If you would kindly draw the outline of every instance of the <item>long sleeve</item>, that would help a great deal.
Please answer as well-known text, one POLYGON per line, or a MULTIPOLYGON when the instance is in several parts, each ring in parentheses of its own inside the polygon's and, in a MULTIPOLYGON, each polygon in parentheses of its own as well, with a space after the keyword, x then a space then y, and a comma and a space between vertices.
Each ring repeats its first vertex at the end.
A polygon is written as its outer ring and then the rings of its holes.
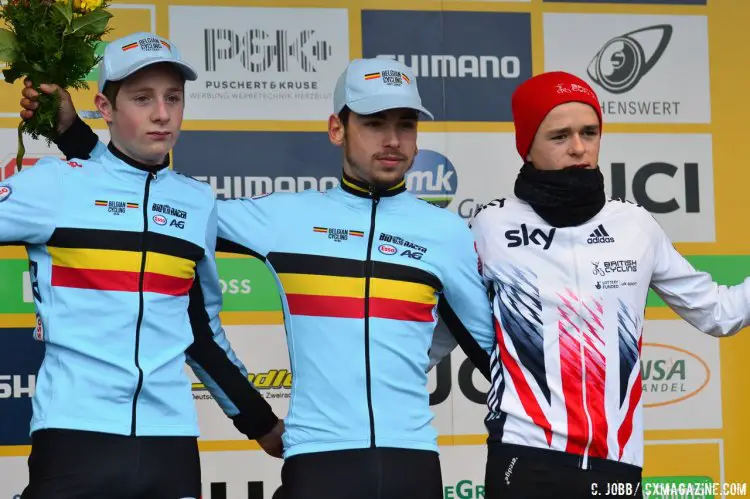
POLYGON ((246 254, 264 260, 275 245, 280 229, 275 222, 275 215, 278 202, 285 195, 281 193, 275 193, 264 197, 223 200, 218 202, 218 235, 217 250, 231 253, 246 254))
POLYGON ((651 284, 652 289, 681 317, 697 329, 712 336, 726 336, 734 334, 750 324, 750 278, 745 278, 743 283, 733 286, 718 285, 710 274, 696 270, 684 257, 677 252, 663 230, 653 218, 649 217, 651 224, 649 228, 655 245, 655 261, 651 284))
POLYGON ((67 159, 77 158, 84 159, 94 159, 98 157, 106 150, 106 146, 100 141, 98 135, 77 115, 72 125, 64 132, 57 137, 55 143, 61 152, 65 155, 67 159))
POLYGON ((452 265, 444 277, 444 289, 438 308, 439 313, 453 339, 447 337, 445 328, 437 328, 430 354, 430 367, 434 366, 443 357, 449 354, 456 344, 460 346, 479 371, 489 380, 489 355, 494 343, 491 308, 488 297, 479 272, 478 257, 475 248, 472 233, 462 221, 455 233, 446 238, 446 244, 450 246, 452 265))
POLYGON ((62 183, 59 160, 54 158, 43 158, 33 167, 11 176, 7 181, 0 183, 0 244, 43 244, 48 241, 55 229, 57 215, 60 209, 59 202, 61 197, 62 183))
POLYGON ((237 429, 253 440, 269 432, 279 420, 268 403, 249 381, 246 368, 233 351, 220 322, 219 314, 222 304, 222 294, 215 259, 215 246, 217 230, 217 207, 215 202, 206 232, 206 253, 202 261, 198 262, 195 282, 190 292, 189 315, 194 334, 194 342, 188 349, 187 362, 223 410, 233 421, 237 429))

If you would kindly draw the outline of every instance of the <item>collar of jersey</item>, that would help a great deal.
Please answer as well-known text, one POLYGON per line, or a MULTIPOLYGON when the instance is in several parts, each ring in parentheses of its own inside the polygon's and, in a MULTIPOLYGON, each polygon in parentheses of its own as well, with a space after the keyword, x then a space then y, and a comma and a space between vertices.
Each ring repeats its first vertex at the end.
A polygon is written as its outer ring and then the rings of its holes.
POLYGON ((341 185, 342 190, 346 192, 362 198, 381 197, 392 197, 406 191, 405 179, 403 178, 395 185, 386 189, 376 188, 364 182, 355 179, 342 172, 341 185))
POLYGON ((110 153, 117 159, 136 169, 149 173, 157 173, 169 166, 169 153, 166 157, 164 161, 161 165, 150 165, 142 163, 128 156, 120 150, 110 141, 107 147, 110 153))

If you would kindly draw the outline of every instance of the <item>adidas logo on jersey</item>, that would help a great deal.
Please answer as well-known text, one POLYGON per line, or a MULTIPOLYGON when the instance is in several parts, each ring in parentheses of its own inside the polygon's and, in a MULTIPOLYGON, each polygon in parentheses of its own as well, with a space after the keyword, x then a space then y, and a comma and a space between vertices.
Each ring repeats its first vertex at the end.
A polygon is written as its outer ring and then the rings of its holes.
POLYGON ((587 240, 587 244, 599 244, 614 243, 615 239, 609 235, 604 226, 600 224, 589 236, 587 240))

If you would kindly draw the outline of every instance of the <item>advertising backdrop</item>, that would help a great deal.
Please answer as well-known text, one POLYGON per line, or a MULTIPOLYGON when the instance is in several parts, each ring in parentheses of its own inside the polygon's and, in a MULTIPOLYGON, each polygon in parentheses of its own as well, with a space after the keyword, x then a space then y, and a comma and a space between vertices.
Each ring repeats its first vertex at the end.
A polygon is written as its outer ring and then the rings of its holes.
MULTIPOLYGON (((153 30, 173 40, 199 72, 199 80, 189 83, 183 135, 174 150, 173 165, 181 171, 209 183, 221 200, 270 192, 330 188, 339 182, 342 152, 330 144, 325 130, 336 79, 350 59, 363 56, 400 59, 415 70, 425 104, 437 120, 420 124, 419 154, 407 181, 409 190, 426 199, 441 197, 449 209, 468 220, 482 204, 511 193, 520 164, 515 150, 509 97, 525 78, 546 70, 568 70, 588 80, 602 101, 606 121, 600 161, 608 194, 633 200, 652 212, 681 252, 699 269, 709 271, 720 284, 736 284, 750 274, 747 193, 750 177, 745 151, 750 107, 747 95, 750 67, 746 49, 750 3, 743 0, 456 0, 228 0, 132 1, 115 3, 111 39, 136 31, 153 30)), ((744 484, 750 481, 749 379, 750 331, 722 340, 701 334, 671 312, 657 296, 649 294, 641 363, 646 438, 644 482, 744 484)), ((26 485, 31 401, 44 346, 33 338, 35 317, 25 249, 0 246, 0 499, 16 498, 26 485)), ((224 297, 222 318, 233 347, 249 369, 251 380, 280 414, 286 414, 292 382, 279 299, 274 280, 258 260, 219 253, 218 263, 224 297)), ((441 447, 445 498, 483 498, 486 382, 459 350, 430 373, 428 388, 441 447)), ((194 376, 193 390, 202 430, 203 498, 271 499, 280 484, 281 460, 273 460, 238 433, 194 376)), ((14 174, 20 86, 0 83, 0 181, 14 174)), ((24 169, 58 150, 28 139, 24 169)), ((90 75, 91 88, 73 95, 78 111, 92 111, 97 71, 90 75)), ((106 143, 109 134, 100 119, 86 119, 106 143)))

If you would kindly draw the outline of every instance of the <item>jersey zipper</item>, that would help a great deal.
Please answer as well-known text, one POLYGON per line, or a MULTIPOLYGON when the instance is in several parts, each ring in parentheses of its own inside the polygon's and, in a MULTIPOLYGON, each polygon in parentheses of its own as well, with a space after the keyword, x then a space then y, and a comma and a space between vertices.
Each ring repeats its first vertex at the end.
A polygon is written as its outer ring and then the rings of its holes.
POLYGON ((143 293, 145 268, 148 248, 147 244, 148 232, 148 200, 151 180, 155 177, 155 173, 149 173, 146 179, 144 196, 143 201, 143 229, 141 241, 141 264, 139 278, 139 309, 135 335, 135 352, 134 357, 135 365, 138 370, 138 381, 133 399, 131 423, 131 436, 136 436, 137 415, 136 410, 138 398, 142 388, 143 380, 143 372, 140 366, 139 361, 140 331, 142 323, 144 310, 144 291, 143 293))
MULTIPOLYGON (((589 450, 593 437, 593 427, 587 399, 586 366, 586 348, 585 327, 582 317, 583 317, 581 303, 583 296, 579 276, 577 261, 577 256, 575 250, 576 245, 574 240, 571 245, 573 256, 573 267, 576 278, 575 286, 578 299, 576 305, 577 311, 579 334, 579 347, 581 358, 582 388, 582 396, 583 408, 587 423, 588 430, 587 435, 587 442, 584 451, 581 469, 588 469, 588 458, 589 450)), ((578 234, 573 234, 574 239, 578 234)))
POLYGON ((371 254, 375 230, 376 209, 379 202, 379 196, 371 192, 372 202, 369 237, 368 238, 367 255, 365 265, 365 274, 364 317, 365 321, 364 326, 366 382, 366 387, 370 429, 370 448, 376 447, 375 442, 375 429, 373 407, 372 402, 371 383, 370 346, 369 321, 370 320, 369 311, 370 280, 372 275, 372 265, 371 254))

